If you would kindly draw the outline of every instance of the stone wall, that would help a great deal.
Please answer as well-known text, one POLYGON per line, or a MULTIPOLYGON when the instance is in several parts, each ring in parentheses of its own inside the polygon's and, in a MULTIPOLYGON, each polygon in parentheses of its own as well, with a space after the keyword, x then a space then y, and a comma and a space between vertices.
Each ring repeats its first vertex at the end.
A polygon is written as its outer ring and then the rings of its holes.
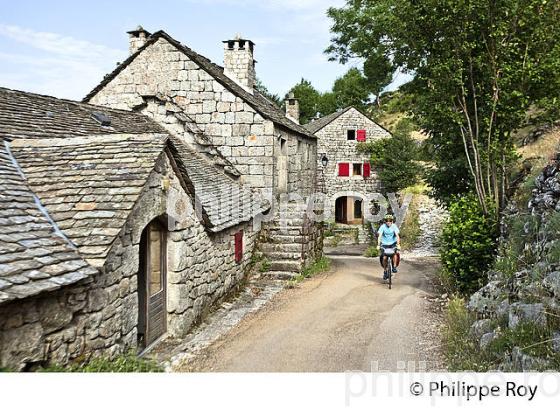
MULTIPOLYGON (((169 98, 187 114, 191 117, 225 158, 229 160, 241 174, 240 181, 260 190, 267 196, 275 192, 276 166, 274 151, 280 134, 289 139, 290 151, 298 137, 296 133, 277 130, 273 122, 264 118, 242 99, 232 93, 165 39, 160 38, 141 53, 111 81, 91 99, 90 103, 117 108, 130 109, 146 104, 142 96, 162 95, 169 98)), ((296 177, 292 176, 291 189, 297 189, 296 177)))
POLYGON ((191 200, 182 189, 165 155, 159 159, 140 198, 111 249, 100 274, 82 283, 20 302, 14 302, 0 307, 0 366, 20 370, 47 362, 66 363, 81 356, 105 354, 111 356, 136 347, 138 311, 137 280, 140 236, 145 226, 156 217, 172 213, 183 216, 168 227, 168 333, 177 336, 183 335, 217 301, 233 290, 244 279, 258 232, 253 231, 251 224, 244 224, 216 234, 208 234, 194 213, 191 200), (244 230, 244 250, 242 262, 238 264, 234 259, 233 233, 240 229, 244 230), (170 180, 168 195, 161 188, 164 177, 170 180))
POLYGON ((365 193, 379 192, 380 188, 376 168, 371 166, 371 177, 365 179, 361 176, 338 177, 338 163, 345 162, 362 164, 370 158, 367 154, 358 153, 356 150, 357 140, 347 141, 347 129, 366 129, 366 140, 378 139, 391 136, 388 132, 355 109, 351 108, 316 133, 318 140, 318 171, 323 179, 327 195, 335 197, 338 191, 349 191, 365 193), (329 161, 325 169, 321 164, 321 154, 326 154, 329 161))
MULTIPOLYGON (((352 163, 362 164, 369 160, 369 155, 360 153, 356 151, 357 140, 347 140, 347 129, 366 129, 366 141, 383 138, 390 137, 389 133, 374 122, 355 109, 351 108, 316 133, 318 139, 317 156, 317 177, 320 181, 321 187, 328 199, 327 206, 331 209, 327 210, 327 222, 335 222, 335 202, 338 197, 344 196, 361 198, 370 193, 381 192, 381 187, 379 182, 376 168, 371 165, 371 173, 369 179, 362 176, 352 176, 352 163), (338 166, 340 162, 350 163, 350 176, 346 177, 338 176, 338 166), (328 162, 327 168, 322 166, 321 159, 323 154, 327 154, 328 162)), ((369 243, 369 238, 366 225, 351 225, 351 232, 358 228, 358 243, 369 243)), ((353 204, 348 205, 348 214, 353 214, 353 204)), ((362 211, 366 209, 364 204, 362 211)))

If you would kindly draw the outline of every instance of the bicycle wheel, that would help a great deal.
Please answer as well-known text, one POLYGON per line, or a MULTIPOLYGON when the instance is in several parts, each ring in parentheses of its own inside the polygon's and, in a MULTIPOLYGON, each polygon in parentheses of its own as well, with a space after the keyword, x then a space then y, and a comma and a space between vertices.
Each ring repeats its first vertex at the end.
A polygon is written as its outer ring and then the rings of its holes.
POLYGON ((392 287, 392 258, 388 258, 387 266, 388 284, 389 289, 393 288, 392 287))

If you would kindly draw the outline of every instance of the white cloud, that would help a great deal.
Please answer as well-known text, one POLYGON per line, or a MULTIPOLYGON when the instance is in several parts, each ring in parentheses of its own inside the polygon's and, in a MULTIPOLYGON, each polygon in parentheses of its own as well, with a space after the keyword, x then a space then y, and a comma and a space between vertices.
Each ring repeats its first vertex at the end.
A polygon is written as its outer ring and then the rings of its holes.
POLYGON ((18 26, 0 24, 0 35, 16 43, 12 49, 19 51, 8 53, 4 52, 0 53, 0 73, 3 81, 2 86, 52 95, 65 98, 80 99, 98 83, 102 80, 104 74, 113 69, 116 61, 122 61, 127 55, 126 51, 115 49, 51 32, 40 32, 18 26), (8 71, 10 66, 21 67, 17 72, 8 71), (22 48, 21 44, 29 46, 22 48))

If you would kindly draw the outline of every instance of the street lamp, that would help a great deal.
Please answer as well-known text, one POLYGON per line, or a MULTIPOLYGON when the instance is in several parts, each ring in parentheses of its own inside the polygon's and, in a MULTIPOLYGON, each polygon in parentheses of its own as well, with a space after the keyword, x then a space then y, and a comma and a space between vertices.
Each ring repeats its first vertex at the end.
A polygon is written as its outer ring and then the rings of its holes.
POLYGON ((321 161, 323 167, 326 167, 328 163, 329 160, 328 159, 326 155, 327 154, 322 154, 321 161))

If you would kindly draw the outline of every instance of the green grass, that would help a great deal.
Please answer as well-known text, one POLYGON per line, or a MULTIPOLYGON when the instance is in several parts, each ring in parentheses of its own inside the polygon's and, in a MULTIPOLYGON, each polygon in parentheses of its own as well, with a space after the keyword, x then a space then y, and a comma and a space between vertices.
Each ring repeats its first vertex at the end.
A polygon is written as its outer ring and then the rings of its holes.
POLYGON ((265 257, 264 259, 260 261, 259 270, 261 273, 267 272, 270 270, 271 264, 269 260, 265 257))
POLYGON ((370 258, 378 257, 379 255, 379 251, 376 246, 372 245, 368 247, 364 253, 364 256, 367 257, 372 257, 370 258))
POLYGON ((307 267, 302 270, 297 276, 288 281, 288 287, 294 287, 298 283, 309 277, 313 276, 319 273, 329 271, 331 264, 331 260, 325 256, 321 256, 317 260, 307 267))
POLYGON ((469 334, 470 328, 476 319, 475 315, 467 310, 464 299, 454 298, 449 302, 444 333, 445 351, 446 360, 450 371, 469 371, 484 372, 496 368, 505 355, 511 354, 514 347, 519 347, 522 352, 531 356, 548 360, 550 364, 544 370, 551 369, 556 370, 560 369, 560 353, 554 352, 552 346, 552 336, 554 329, 558 329, 560 324, 560 315, 554 312, 547 312, 547 326, 539 326, 532 322, 521 322, 513 329, 508 328, 505 321, 494 320, 494 326, 496 333, 496 338, 489 343, 485 349, 479 348, 479 341, 469 334))
POLYGON ((72 364, 67 366, 63 366, 54 364, 39 370, 42 372, 71 372, 94 373, 125 373, 148 372, 163 372, 162 367, 152 360, 138 357, 132 350, 131 352, 118 356, 114 359, 110 359, 103 357, 93 358, 87 362, 72 364))

